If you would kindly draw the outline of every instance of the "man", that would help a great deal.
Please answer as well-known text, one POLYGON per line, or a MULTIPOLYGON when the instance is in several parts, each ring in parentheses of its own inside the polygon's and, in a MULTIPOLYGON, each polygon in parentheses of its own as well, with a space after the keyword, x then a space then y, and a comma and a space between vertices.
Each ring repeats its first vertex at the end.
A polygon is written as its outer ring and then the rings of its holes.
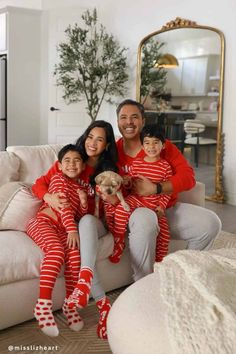
MULTIPOLYGON (((195 184, 194 172, 191 167, 176 146, 166 139, 165 148, 160 156, 168 161, 171 166, 173 171, 173 175, 170 180, 156 185, 146 178, 140 176, 135 185, 135 189, 136 193, 145 196, 156 193, 169 193, 173 194, 166 213, 170 229, 170 234, 173 239, 183 240, 187 241, 187 248, 199 250, 207 250, 211 245, 214 239, 221 230, 221 221, 215 213, 207 209, 191 204, 176 202, 177 193, 191 189, 195 184)), ((156 213, 146 208, 138 208, 132 214, 129 221, 129 246, 133 271, 135 281, 152 272, 155 258, 155 253, 156 237, 159 231, 159 229, 156 213)), ((129 173, 129 167, 136 158, 143 157, 143 151, 141 147, 140 134, 141 130, 145 123, 144 114, 144 107, 138 102, 131 100, 126 100, 121 102, 117 109, 117 117, 118 127, 122 137, 117 143, 119 159, 119 167, 123 173, 129 173)))

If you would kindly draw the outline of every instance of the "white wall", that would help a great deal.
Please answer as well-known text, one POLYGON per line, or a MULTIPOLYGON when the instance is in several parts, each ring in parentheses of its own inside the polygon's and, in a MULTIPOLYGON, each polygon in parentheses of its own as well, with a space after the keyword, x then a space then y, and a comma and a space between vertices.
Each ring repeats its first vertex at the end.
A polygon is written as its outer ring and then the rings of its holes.
MULTIPOLYGON (((4 6, 9 5, 19 6, 19 3, 31 6, 36 4, 44 10, 56 7, 72 6, 81 5, 96 4, 98 11, 99 17, 108 30, 114 34, 119 40, 122 45, 129 48, 128 58, 130 63, 131 71, 129 86, 129 96, 135 99, 135 83, 137 50, 140 40, 148 34, 159 29, 166 23, 176 18, 177 16, 195 21, 201 25, 206 25, 220 29, 225 36, 226 42, 225 73, 223 120, 223 131, 225 135, 224 152, 224 182, 228 203, 236 205, 236 141, 235 137, 236 125, 236 102, 235 98, 236 88, 236 66, 235 23, 236 4, 235 0, 226 0, 222 2, 217 2, 214 0, 184 0, 180 1, 172 0, 141 0, 137 1, 129 0, 121 0, 117 1, 109 0, 49 0, 35 1, 12 1, 4 1, 0 0, 0 7, 4 2, 4 6)), ((115 107, 103 108, 103 118, 115 123, 115 107)))
POLYGON ((0 7, 3 8, 1 7, 11 6, 22 7, 36 9, 41 9, 42 5, 42 0, 0 0, 0 7))

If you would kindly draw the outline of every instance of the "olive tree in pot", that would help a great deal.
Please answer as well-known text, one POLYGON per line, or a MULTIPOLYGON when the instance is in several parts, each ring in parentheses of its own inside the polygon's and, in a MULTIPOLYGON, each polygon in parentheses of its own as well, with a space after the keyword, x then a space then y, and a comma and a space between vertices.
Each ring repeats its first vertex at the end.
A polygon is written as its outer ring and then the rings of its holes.
POLYGON ((88 9, 81 17, 84 23, 84 28, 80 27, 76 23, 74 26, 70 26, 65 30, 66 40, 58 44, 59 62, 55 65, 56 85, 62 87, 64 91, 63 98, 67 104, 80 101, 86 99, 86 110, 92 121, 96 120, 100 108, 104 100, 108 102, 113 103, 115 97, 122 96, 126 93, 126 83, 128 79, 126 54, 127 48, 121 48, 114 36, 107 33, 104 26, 98 24, 97 12, 95 8, 91 13, 88 9))
POLYGON ((162 47, 163 47, 165 43, 160 43, 154 39, 150 37, 145 43, 142 48, 141 57, 141 78, 140 93, 141 103, 145 105, 146 100, 150 97, 158 105, 159 101, 165 93, 165 88, 167 81, 167 71, 163 68, 155 67, 155 64, 159 59, 162 55, 160 51, 162 47))

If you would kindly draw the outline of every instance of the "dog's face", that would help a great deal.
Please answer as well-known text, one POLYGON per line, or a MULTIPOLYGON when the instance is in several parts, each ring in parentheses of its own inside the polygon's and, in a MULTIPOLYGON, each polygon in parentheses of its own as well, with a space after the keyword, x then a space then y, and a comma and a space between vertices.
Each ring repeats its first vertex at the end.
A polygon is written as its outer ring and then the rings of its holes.
POLYGON ((96 183, 99 188, 100 193, 105 194, 111 195, 115 195, 116 193, 120 188, 123 180, 121 176, 116 173, 112 171, 106 171, 101 173, 95 177, 95 181, 96 183))

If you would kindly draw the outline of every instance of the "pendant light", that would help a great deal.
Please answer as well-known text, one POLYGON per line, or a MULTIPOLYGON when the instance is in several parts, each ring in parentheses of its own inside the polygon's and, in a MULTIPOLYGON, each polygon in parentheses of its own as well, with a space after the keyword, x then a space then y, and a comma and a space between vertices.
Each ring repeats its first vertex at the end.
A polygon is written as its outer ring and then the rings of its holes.
POLYGON ((165 54, 164 54, 155 62, 154 67, 157 68, 173 68, 179 66, 179 64, 177 58, 171 54, 167 53, 165 54))

